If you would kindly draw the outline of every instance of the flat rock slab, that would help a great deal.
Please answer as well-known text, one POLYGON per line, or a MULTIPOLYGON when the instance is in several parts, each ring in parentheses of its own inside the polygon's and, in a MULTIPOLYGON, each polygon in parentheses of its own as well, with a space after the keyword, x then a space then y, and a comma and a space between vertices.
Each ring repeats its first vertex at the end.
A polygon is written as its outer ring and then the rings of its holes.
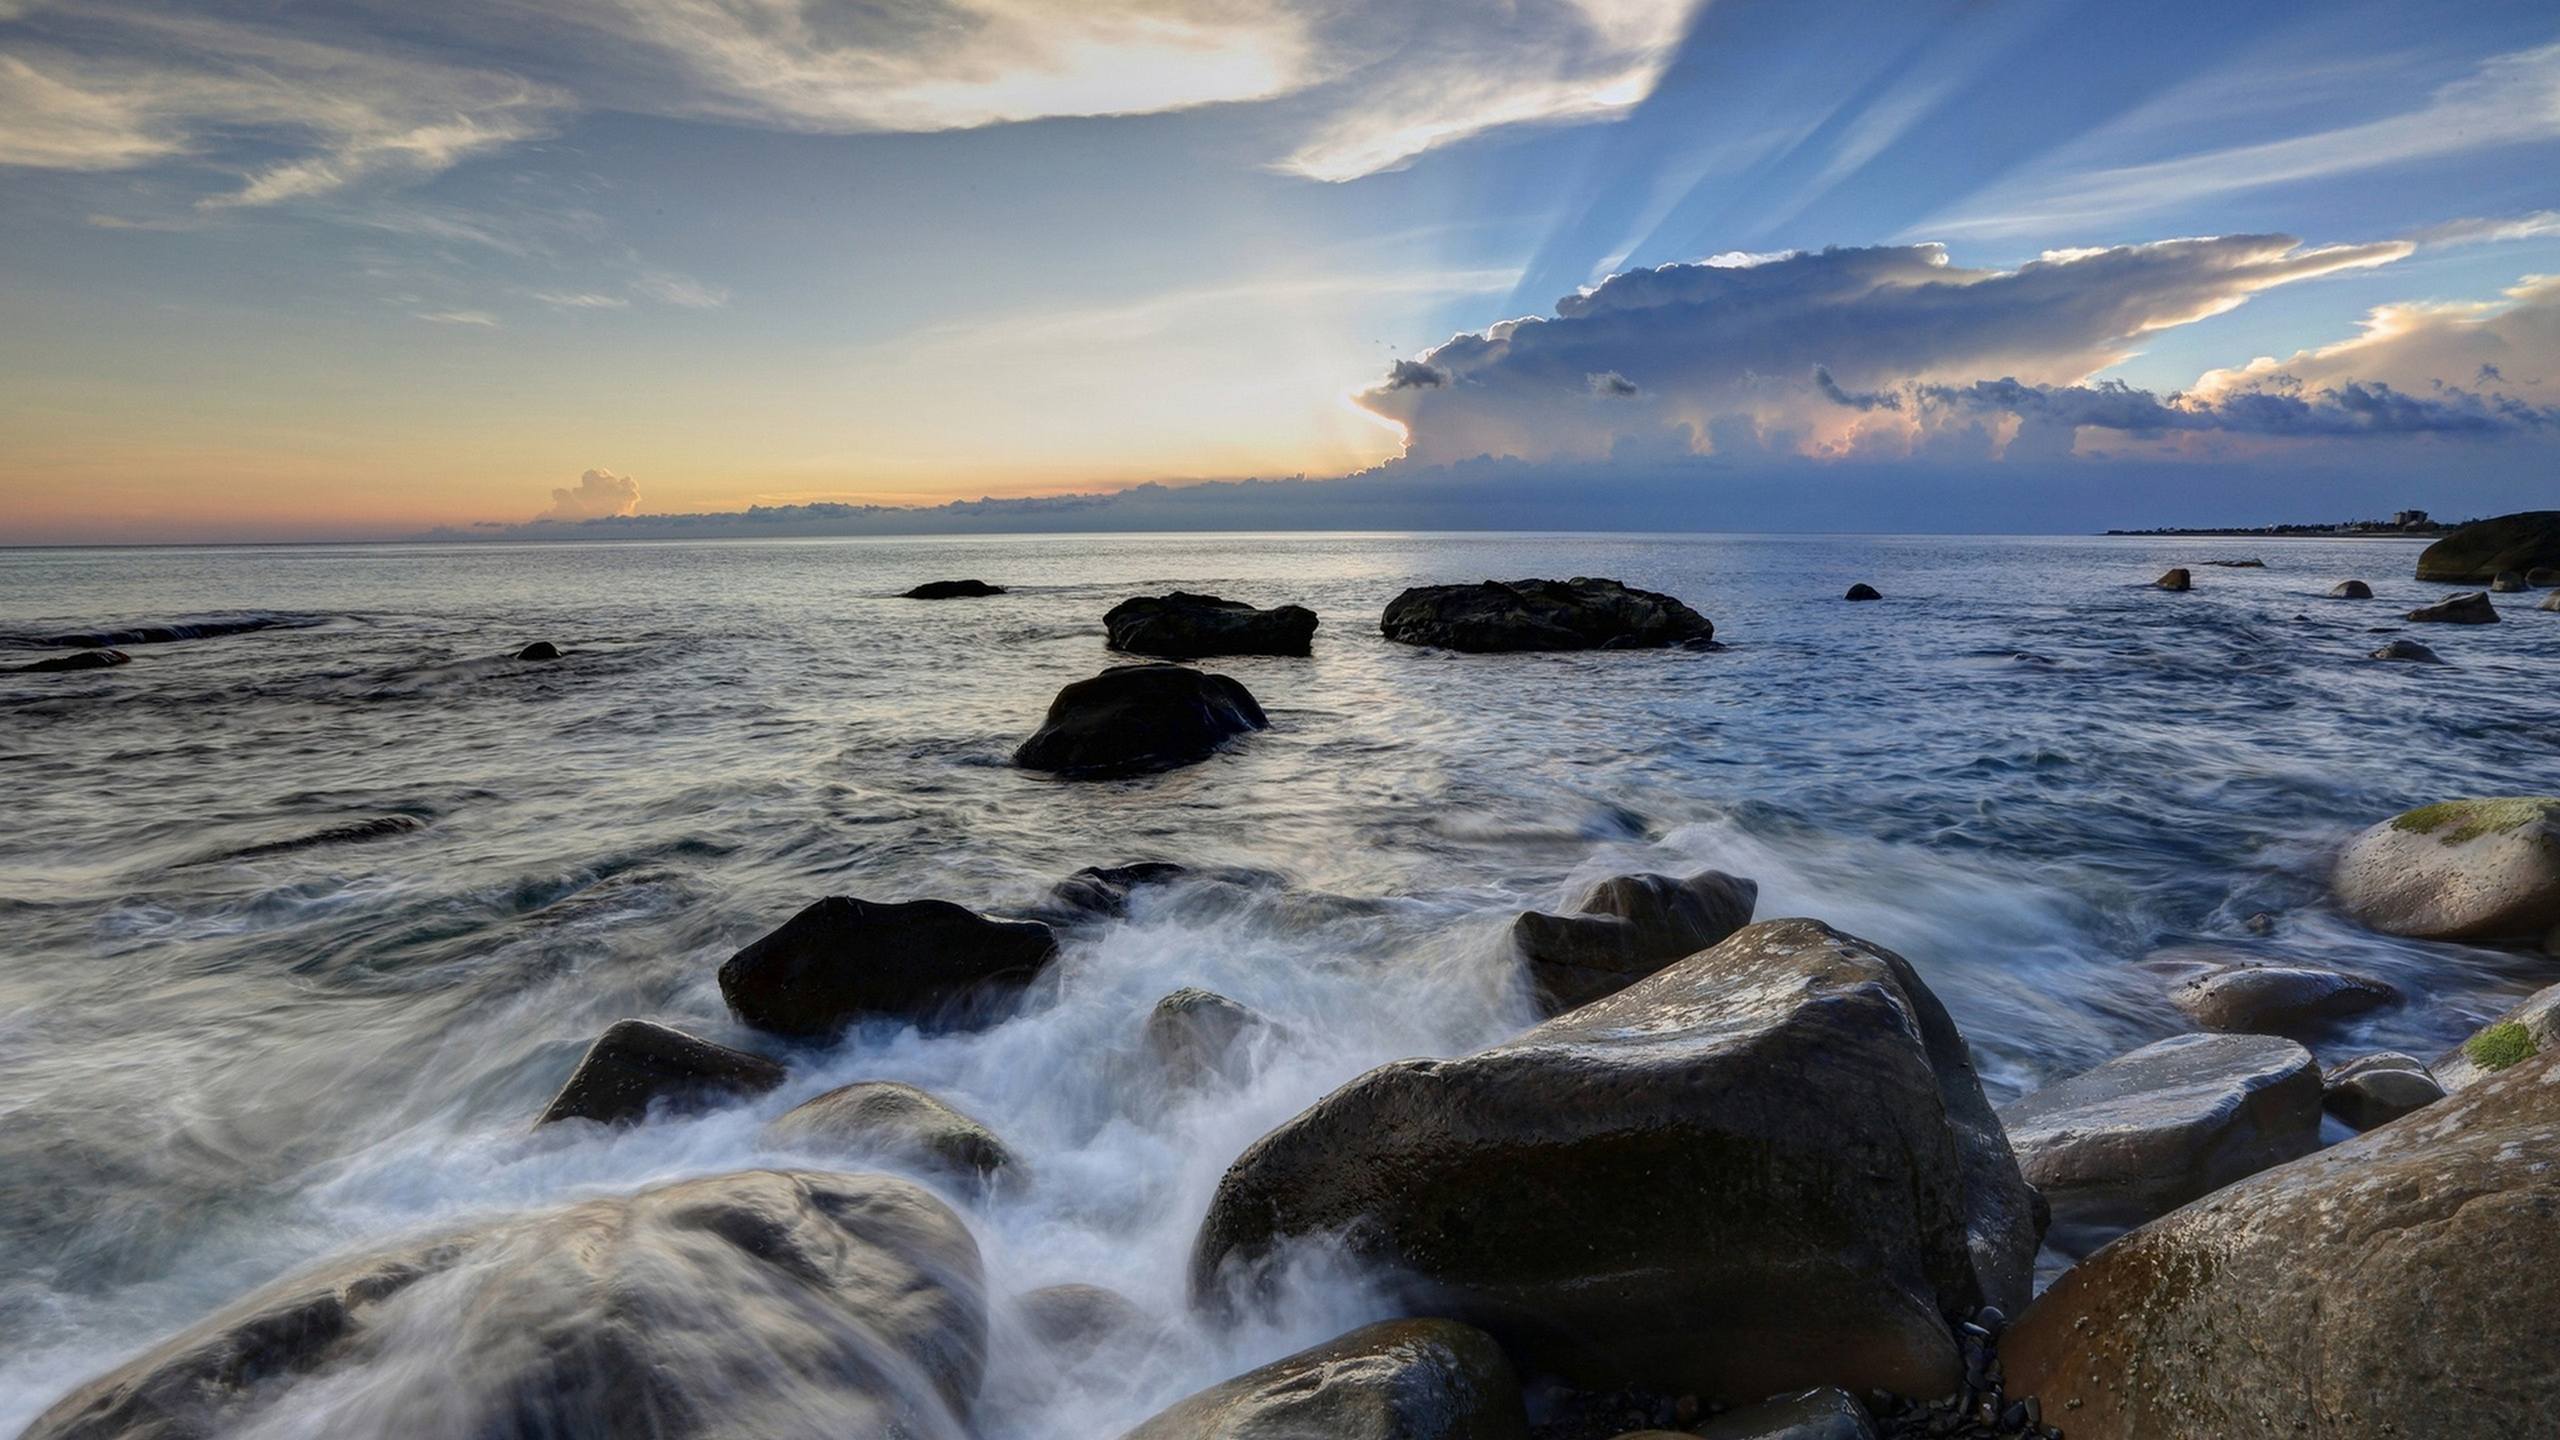
POLYGON ((2526 796, 2449 801, 2406 812, 2360 833, 2342 853, 2332 875, 2332 890, 2341 905, 2361 923, 2386 933, 2430 940, 2539 940, 2560 926, 2560 797, 2526 796))
POLYGON ((1525 1408, 1512 1366, 1490 1335, 1444 1320, 1396 1320, 1374 1324, 1251 1371, 1178 1403, 1132 1430, 1122 1440, 1529 1440, 1525 1408))
POLYGON ((1211 595, 1177 591, 1164 596, 1132 598, 1114 606, 1103 618, 1110 649, 1176 660, 1228 655, 1307 656, 1319 621, 1313 610, 1291 604, 1265 609, 1211 595))
POLYGON ((1629 587, 1615 580, 1576 577, 1567 581, 1538 580, 1416 587, 1400 593, 1383 611, 1380 630, 1390 641, 1472 652, 1558 651, 1703 646, 1713 641, 1714 627, 1708 619, 1670 595, 1629 587))
POLYGON ((1172 664, 1120 666, 1062 688, 1037 731, 1019 746, 1012 757, 1019 767, 1080 779, 1114 778, 1178 768, 1205 760, 1231 739, 1269 727, 1268 719, 1248 689, 1230 677, 1172 664))
POLYGON ((778 1087, 786 1076, 783 1066, 763 1057, 710 1042, 661 1024, 627 1019, 611 1026, 592 1045, 536 1123, 541 1126, 576 1118, 614 1125, 638 1121, 656 1104, 672 1108, 764 1093, 778 1087))

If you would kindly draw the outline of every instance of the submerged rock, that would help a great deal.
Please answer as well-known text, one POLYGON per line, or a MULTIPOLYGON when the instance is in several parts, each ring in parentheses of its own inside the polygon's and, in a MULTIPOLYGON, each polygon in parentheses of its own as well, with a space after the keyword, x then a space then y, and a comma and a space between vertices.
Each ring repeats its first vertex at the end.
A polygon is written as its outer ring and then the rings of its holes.
POLYGON ((2343 852, 2332 875, 2332 889, 2342 907, 2368 927, 2392 934, 2430 940, 2537 940, 2560 924, 2560 799, 2546 796, 2456 800, 2411 810, 2362 832, 2343 852))
POLYGON ((1024 1327, 1034 1342, 1061 1366, 1074 1367, 1096 1358, 1149 1350, 1162 1338, 1161 1327, 1135 1303, 1117 1291, 1098 1285, 1071 1283, 1043 1287, 1022 1295, 1016 1305, 1024 1327))
POLYGON ((2263 558, 2252 557, 2236 559, 2214 559, 2198 562, 2206 566, 2222 568, 2266 568, 2266 563, 2263 558))
POLYGON ((2182 1035, 2159 1041, 2014 1101, 1998 1112, 2021 1170, 2054 1207, 2057 1245, 2075 1251, 2091 1232, 2135 1226, 2263 1169, 2308 1153, 2316 1147, 2323 1100, 2321 1075, 2308 1050, 2286 1039, 2251 1035, 2182 1035))
POLYGON ((1041 725, 1013 754, 1016 765, 1075 778, 1108 778, 1181 767, 1204 760, 1234 737, 1269 727, 1264 712, 1244 686, 1229 677, 1173 664, 1144 664, 1118 667, 1062 688, 1041 725))
POLYGON ((1376 1323, 1248 1372, 1180 1402, 1129 1432, 1121 1440, 1529 1440, 1525 1408, 1511 1364, 1491 1337, 1464 1325, 1431 1318, 1376 1323))
POLYGON ((1543 1006, 1550 1015, 1616 992, 1671 962, 1713 946, 1750 922, 1757 898, 1757 883, 1714 870, 1680 879, 1649 873, 1612 877, 1589 888, 1576 903, 1574 913, 1562 916, 1534 911, 1521 914, 1514 923, 1512 937, 1543 1006))
POLYGON ((1405 590, 1386 606, 1381 619, 1381 632, 1392 641, 1472 652, 1500 652, 1649 648, 1705 645, 1713 640, 1713 623, 1670 595, 1632 588, 1614 580, 1577 577, 1564 581, 1538 579, 1418 587, 1405 590))
POLYGON ((2503 571, 2522 571, 2542 567, 2560 567, 2560 509, 2514 513, 2463 525, 2427 547, 2418 558, 2415 573, 2417 580, 2450 584, 2487 584, 2503 571))
POLYGON ((904 1083, 877 1081, 849 1084, 806 1101, 768 1122, 760 1138, 765 1146, 813 1156, 830 1155, 876 1160, 962 1182, 1019 1182, 1021 1171, 1008 1148, 988 1127, 924 1090, 904 1083))
POLYGON ((2498 612, 2483 592, 2471 592, 2453 596, 2441 602, 2406 612, 2404 618, 2412 622, 2425 623, 2490 624, 2501 622, 2498 612))
POLYGON ((2488 587, 2492 593, 2523 593, 2531 588, 2520 573, 2512 571, 2502 571, 2497 574, 2488 587))
POLYGON ((1186 987, 1164 996, 1151 1011, 1143 1029, 1143 1043, 1169 1080, 1178 1086, 1193 1086, 1216 1078, 1240 1079, 1253 1038, 1273 1031, 1272 1022, 1258 1011, 1222 995, 1196 987, 1186 987))
POLYGON ((2156 587, 2168 591, 2184 592, 2191 589, 2192 581, 2191 572, 2187 569, 2182 567, 2168 570, 2155 583, 2156 587))
POLYGON ((863 1016, 888 1016, 921 1022, 946 1019, 984 999, 1010 994, 1041 971, 1057 953, 1050 927, 1036 922, 993 920, 939 899, 886 904, 838 896, 812 903, 779 928, 738 952, 719 971, 720 990, 735 1015, 754 1028, 799 1039, 828 1039, 863 1016))
POLYGON ((1174 862, 1150 861, 1112 867, 1084 867, 1052 887, 1043 913, 1054 913, 1065 919, 1125 919, 1134 892, 1140 888, 1168 884, 1189 873, 1188 867, 1174 862))
POLYGON ((958 598, 984 598, 1007 593, 1005 588, 972 578, 926 582, 903 593, 900 598, 931 600, 958 598))
POLYGON ((562 658, 563 653, 555 643, 547 641, 539 641, 525 646, 516 653, 514 658, 521 661, 550 661, 562 658))
POLYGON ((2374 599, 2373 591, 2367 583, 2359 579, 2349 579, 2337 583, 2329 592, 2329 598, 2348 599, 2374 599))
POLYGON ((2242 963, 2223 965, 2174 987, 2170 1002, 2203 1029, 2221 1032, 2299 1036, 2318 1032, 2334 1022, 2397 1002, 2399 992, 2383 981, 2307 965, 2242 963))
POLYGON ((2541 1055, 2560 1050, 2560 983, 2536 992, 2438 1058, 2431 1071, 2448 1091, 2459 1091, 2501 1071, 2541 1055))
POLYGON ((2426 1065, 2409 1055, 2385 1051, 2357 1057, 2328 1072, 2324 1102, 2327 1110, 2358 1130, 2368 1130, 2411 1113, 2442 1098, 2446 1091, 2426 1065))
POLYGON ((587 1119, 613 1126, 641 1120, 655 1103, 674 1107, 765 1093, 782 1084, 785 1068, 769 1059, 702 1039, 673 1028, 641 1020, 623 1020, 608 1028, 592 1045, 536 1123, 541 1126, 569 1119, 587 1119))
POLYGON ((174 1440, 275 1430, 314 1435, 651 1436, 671 1440, 843 1440, 849 1436, 955 1434, 978 1390, 987 1346, 978 1252, 961 1220, 919 1187, 886 1177, 755 1171, 680 1182, 339 1259, 269 1285, 75 1391, 34 1422, 25 1440, 174 1440))
POLYGON ((1291 604, 1265 609, 1209 595, 1177 591, 1164 596, 1131 598, 1113 607, 1103 618, 1110 649, 1171 659, 1192 659, 1223 655, 1306 656, 1319 618, 1307 608, 1291 604))
POLYGON ((1759 923, 1628 988, 1468 1057, 1392 1062, 1352 1081, 1250 1147, 1219 1184, 1192 1256, 1194 1298, 1222 1307, 1258 1259, 1294 1238, 1328 1235, 1402 1284, 1412 1307, 1477 1323, 1500 1336, 1523 1367, 1583 1386, 1753 1398, 1812 1383, 1938 1395, 1960 1379, 1957 1345, 1943 1316, 1989 1301, 2013 1308, 2025 1295, 2037 1240, 2031 1199, 1946 1011, 1899 955, 1800 918, 1759 923))
POLYGON ((2450 1440, 2547 1434, 2560 1408, 2560 1367, 2552 1363, 2553 1336, 2560 1336, 2560 1287, 2546 1281, 2560 1206, 2560 1075, 2547 1055, 2478 1084, 2409 1118, 2251 1178, 2123 1237, 2067 1272, 2007 1331, 2001 1354, 2010 1391, 2036 1395, 2073 1440, 2218 1440, 2282 1436, 2321 1440, 2450 1440))
POLYGON ((115 667, 130 663, 130 657, 118 649, 85 650, 71 655, 54 656, 11 668, 18 673, 48 673, 77 672, 115 667))
POLYGON ((1859 582, 1850 587, 1843 598, 1849 601, 1871 601, 1883 599, 1879 591, 1867 583, 1859 582))
POLYGON ((2439 655, 2429 647, 2421 643, 2405 639, 2394 639, 2372 652, 2369 658, 2377 660, 2438 664, 2444 663, 2439 655))

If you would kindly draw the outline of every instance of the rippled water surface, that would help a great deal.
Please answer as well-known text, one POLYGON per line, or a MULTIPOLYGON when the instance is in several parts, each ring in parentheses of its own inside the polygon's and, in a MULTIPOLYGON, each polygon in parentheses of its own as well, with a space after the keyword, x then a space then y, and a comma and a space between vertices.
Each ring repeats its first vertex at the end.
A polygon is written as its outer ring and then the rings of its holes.
POLYGON ((1610 872, 1720 867, 1759 879, 1762 917, 1808 913, 1907 953, 1954 1010, 2000 1099, 2182 1027, 2146 954, 2198 942, 2379 973, 2410 996, 2324 1048, 2435 1051, 2551 973, 2547 958, 2366 935, 2325 905, 2321 877, 2339 841, 2372 820, 2439 797, 2550 789, 2560 746, 2560 617, 2506 596, 2497 627, 2402 626, 2397 612, 2445 593, 2409 580, 2415 544, 2111 540, 1323 536, 0 553, 0 664, 38 637, 263 614, 270 628, 129 646, 130 666, 0 680, 0 1434, 13 1431, 74 1383, 277 1274, 336 1250, 421 1226, 791 1158, 757 1148, 764 1118, 852 1078, 911 1079, 985 1120, 1024 1156, 1035 1182, 1014 1194, 954 1194, 984 1247, 1000 1320, 984 1430, 997 1437, 1105 1436, 1185 1391, 1367 1317, 1357 1276, 1309 1284, 1279 1330, 1211 1339, 1182 1326, 1149 1365, 1061 1378, 1015 1358, 1004 1299, 1058 1281, 1102 1282, 1178 1319, 1189 1238, 1220 1170, 1252 1138, 1374 1062, 1485 1044, 1531 1018, 1502 941, 1509 918, 1610 872), (1076 867, 1139 859, 1249 868, 1269 879, 1155 894, 1126 922, 1080 934, 1020 1015, 982 1034, 924 1036, 886 1024, 798 1053, 785 1090, 745 1106, 622 1132, 529 1125, 590 1037, 626 1015, 772 1049, 726 1020, 712 975, 731 951, 828 892, 1019 910, 1076 867), (1005 764, 1058 686, 1108 664, 1098 618, 1118 598, 1179 586, 1320 612, 1314 658, 1214 661, 1263 700, 1274 726, 1199 767, 1136 782, 1060 783, 1005 764), (1723 652, 1466 657, 1389 645, 1375 631, 1382 603, 1409 583, 1581 573, 1674 592, 1716 621, 1723 652), (1162 993, 1190 983, 1247 1000, 1289 1027, 1241 1090, 1164 1094, 1134 1065, 1139 1021, 1162 993), (1012 586, 1003 598, 932 603, 892 598, 917 581, 959 575, 1012 586), (242 858, 236 852, 385 816, 416 827, 242 858), (2418 632, 2452 663, 2436 668, 2362 658, 2390 632, 2418 632), (2193 594, 2143 586, 2168 564, 2199 564, 2193 594), (503 658, 543 637, 571 652, 547 666, 503 658), (2323 598, 2345 576, 2373 581, 2374 603, 2323 598), (1855 579, 1889 598, 1843 604, 1855 579))

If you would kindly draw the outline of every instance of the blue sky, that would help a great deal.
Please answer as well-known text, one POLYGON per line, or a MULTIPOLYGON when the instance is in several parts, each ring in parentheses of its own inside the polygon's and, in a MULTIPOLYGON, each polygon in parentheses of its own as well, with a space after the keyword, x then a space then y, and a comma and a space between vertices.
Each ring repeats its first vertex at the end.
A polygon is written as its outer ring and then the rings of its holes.
POLYGON ((1552 488, 1554 521, 1612 482, 1694 499, 1695 527, 1859 528, 1850 477, 1907 468, 1912 485, 2024 496, 2020 528, 2036 528, 2034 475, 2122 496, 2121 524, 2297 518, 2307 502, 2476 512, 2555 502, 2560 363, 2560 263, 2560 19, 2548 4, 2291 6, 1522 0, 1510 5, 1249 0, 944 0, 848 6, 812 0, 199 0, 185 5, 0 1, 0 540, 380 535, 480 522, 1101 492, 1149 481, 1364 474, 1370 486, 1485 457, 1552 488), (2181 513, 2143 511, 2155 473, 2181 513))

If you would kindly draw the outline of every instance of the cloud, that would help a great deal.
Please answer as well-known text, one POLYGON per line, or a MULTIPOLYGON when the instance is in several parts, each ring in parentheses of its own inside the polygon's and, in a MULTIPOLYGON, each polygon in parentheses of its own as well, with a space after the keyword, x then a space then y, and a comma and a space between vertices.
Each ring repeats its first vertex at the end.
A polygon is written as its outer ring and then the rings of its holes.
POLYGON ((647 270, 632 280, 629 287, 636 293, 658 302, 683 308, 706 309, 718 308, 728 303, 730 292, 724 287, 703 282, 676 273, 659 270, 647 270))
POLYGON ((592 292, 535 292, 531 298, 557 309, 586 309, 595 310, 628 308, 631 302, 623 297, 592 292))
POLYGON ((2468 217, 2447 221, 2412 232, 2406 238, 2421 246, 2448 247, 2476 244, 2509 243, 2560 235, 2560 211, 2543 210, 2511 217, 2468 217))
POLYGON ((638 487, 633 479, 600 468, 583 471, 576 488, 553 488, 551 508, 536 517, 535 523, 573 523, 631 516, 636 513, 639 501, 638 487))
POLYGON ((2177 431, 2216 431, 2245 435, 2291 437, 2446 434, 2491 435, 2560 430, 2560 407, 2536 405, 2514 396, 2439 385, 2432 394, 2409 394, 2381 381, 2355 381, 2309 390, 2294 385, 2228 389, 2215 396, 2172 395, 2166 399, 2119 382, 2085 386, 2037 386, 2004 379, 1961 386, 1922 386, 1915 391, 1923 404, 2011 415, 2039 426, 2068 430, 2090 427, 2149 435, 2177 431))
POLYGON ((1641 393, 1640 388, 1625 376, 1615 371, 1604 371, 1586 375, 1586 386, 1594 395, 1618 398, 1632 398, 1641 393))
POLYGON ((430 312, 417 312, 416 318, 436 324, 488 328, 501 328, 496 318, 485 311, 473 310, 446 310, 430 312))
POLYGON ((2142 336, 2227 311, 2267 288, 2391 261, 2411 252, 2407 242, 2307 248, 2288 236, 2225 236, 2053 253, 2012 270, 1961 269, 1936 244, 1843 249, 1630 270, 1558 302, 1554 317, 1513 320, 1453 340, 1400 367, 1358 403, 1405 427, 1409 460, 1434 465, 1484 455, 1597 460, 1636 446, 1648 453, 1747 447, 1826 455, 1911 446, 1925 437, 1889 392, 1913 383, 1964 384, 1994 374, 2036 385, 2076 385, 2131 354, 2142 336), (1640 395, 1596 394, 1587 377, 1612 373, 1640 380, 1640 395), (1446 377, 1435 387, 1411 383, 1424 370, 1446 377))

